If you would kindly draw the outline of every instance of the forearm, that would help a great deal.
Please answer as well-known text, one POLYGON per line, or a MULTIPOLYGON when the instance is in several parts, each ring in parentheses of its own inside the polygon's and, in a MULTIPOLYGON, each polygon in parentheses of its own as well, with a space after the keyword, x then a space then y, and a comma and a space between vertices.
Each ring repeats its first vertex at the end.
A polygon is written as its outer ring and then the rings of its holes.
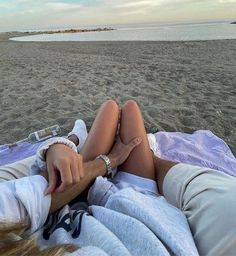
MULTIPOLYGON (((47 152, 47 160, 48 166, 54 167, 54 171, 59 169, 61 175, 62 173, 65 181, 68 174, 65 165, 71 168, 71 163, 75 164, 74 165, 73 172, 69 172, 70 175, 74 174, 79 170, 76 168, 77 164, 82 168, 84 174, 78 183, 68 188, 68 184, 73 184, 73 182, 66 182, 67 188, 64 192, 56 193, 52 193, 52 198, 51 203, 50 212, 53 212, 69 202, 84 191, 91 183, 96 177, 105 175, 109 166, 104 159, 97 159, 93 161, 81 164, 82 159, 79 155, 67 150, 66 146, 62 147, 58 144, 49 148, 47 152), (67 152, 67 156, 65 158, 65 151, 67 152), (70 165, 67 164, 70 163, 70 165)), ((141 143, 141 138, 135 138, 127 144, 123 144, 119 137, 118 137, 113 147, 108 156, 112 168, 116 167, 123 163, 128 157, 130 153, 135 147, 141 143)), ((48 176, 44 178, 48 180, 48 176)), ((55 191, 55 188, 51 191, 55 191)))
MULTIPOLYGON (((90 183, 94 181, 96 177, 100 176, 104 176, 106 173, 106 166, 103 161, 98 159, 90 162, 84 163, 84 171, 85 175, 78 183, 73 185, 69 188, 63 192, 57 193, 56 192, 51 194, 52 197, 51 202, 50 213, 54 212, 72 200, 77 196, 83 192, 89 185, 90 183)), ((46 173, 42 175, 47 179, 49 178, 48 177, 46 173)))

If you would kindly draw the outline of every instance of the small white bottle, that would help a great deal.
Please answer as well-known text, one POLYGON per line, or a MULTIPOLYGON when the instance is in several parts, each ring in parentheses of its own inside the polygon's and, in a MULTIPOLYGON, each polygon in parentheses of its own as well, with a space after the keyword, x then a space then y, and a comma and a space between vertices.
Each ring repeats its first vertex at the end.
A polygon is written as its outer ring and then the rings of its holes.
POLYGON ((38 131, 36 131, 32 133, 30 133, 27 139, 28 141, 32 143, 36 143, 47 139, 58 135, 61 133, 61 129, 59 125, 53 125, 55 126, 51 126, 38 131))

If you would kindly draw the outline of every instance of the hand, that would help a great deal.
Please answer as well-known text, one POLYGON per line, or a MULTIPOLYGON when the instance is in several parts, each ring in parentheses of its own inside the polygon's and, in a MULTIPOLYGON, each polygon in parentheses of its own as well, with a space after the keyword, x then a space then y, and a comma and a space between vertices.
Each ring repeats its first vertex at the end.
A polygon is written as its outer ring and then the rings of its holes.
POLYGON ((67 187, 80 181, 80 179, 84 177, 83 163, 82 156, 73 151, 72 149, 67 146, 63 144, 55 144, 50 146, 46 154, 46 159, 48 174, 49 185, 44 194, 49 194, 53 192, 63 192, 67 187))
POLYGON ((131 140, 128 144, 125 144, 121 141, 120 136, 118 136, 116 141, 111 150, 108 156, 111 162, 113 168, 114 167, 121 165, 126 160, 134 148, 140 144, 142 140, 142 138, 140 137, 135 138, 131 140))

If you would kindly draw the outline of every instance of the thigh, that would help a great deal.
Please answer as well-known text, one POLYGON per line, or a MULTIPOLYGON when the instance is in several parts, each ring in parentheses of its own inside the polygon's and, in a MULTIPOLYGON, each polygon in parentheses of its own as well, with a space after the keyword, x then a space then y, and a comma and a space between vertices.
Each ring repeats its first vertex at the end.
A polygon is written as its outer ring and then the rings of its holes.
POLYGON ((141 137, 143 142, 139 145, 133 150, 128 158, 119 168, 120 170, 146 178, 155 180, 155 174, 153 158, 153 154, 150 148, 145 129, 142 115, 140 109, 135 101, 130 100, 122 107, 121 116, 120 129, 120 133, 121 139, 124 143, 128 143, 132 139, 136 137, 141 137))
POLYGON ((21 178, 29 175, 30 173, 30 169, 35 160, 35 156, 34 156, 18 161, 14 163, 6 165, 0 167, 0 182, 21 178))
POLYGON ((236 212, 236 202, 235 198, 236 190, 236 178, 210 169, 183 164, 178 164, 169 171, 165 178, 163 187, 165 198, 183 211, 187 218, 197 247, 199 251, 200 255, 234 255, 236 250, 236 245, 235 241, 236 233, 236 224, 235 220, 236 212))
POLYGON ((93 124, 90 130, 87 138, 80 153, 83 157, 84 161, 88 161, 92 160, 101 154, 108 154, 113 144, 116 135, 119 118, 119 113, 120 111, 118 106, 115 101, 109 100, 103 103, 98 112, 95 119, 93 124))

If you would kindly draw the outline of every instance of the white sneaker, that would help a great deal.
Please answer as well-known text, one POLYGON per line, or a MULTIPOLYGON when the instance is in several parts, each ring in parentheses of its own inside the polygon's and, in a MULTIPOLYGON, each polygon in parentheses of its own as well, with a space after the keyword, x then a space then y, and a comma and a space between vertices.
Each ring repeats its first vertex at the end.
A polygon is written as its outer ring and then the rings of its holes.
POLYGON ((150 133, 148 134, 147 135, 147 136, 149 143, 150 148, 156 156, 160 157, 160 153, 156 139, 155 135, 151 133, 150 133))
POLYGON ((74 126, 72 130, 68 135, 68 137, 74 134, 75 135, 78 137, 79 141, 79 145, 77 147, 78 152, 80 152, 83 146, 88 135, 88 134, 85 122, 81 119, 77 119, 79 120, 76 120, 74 126))

